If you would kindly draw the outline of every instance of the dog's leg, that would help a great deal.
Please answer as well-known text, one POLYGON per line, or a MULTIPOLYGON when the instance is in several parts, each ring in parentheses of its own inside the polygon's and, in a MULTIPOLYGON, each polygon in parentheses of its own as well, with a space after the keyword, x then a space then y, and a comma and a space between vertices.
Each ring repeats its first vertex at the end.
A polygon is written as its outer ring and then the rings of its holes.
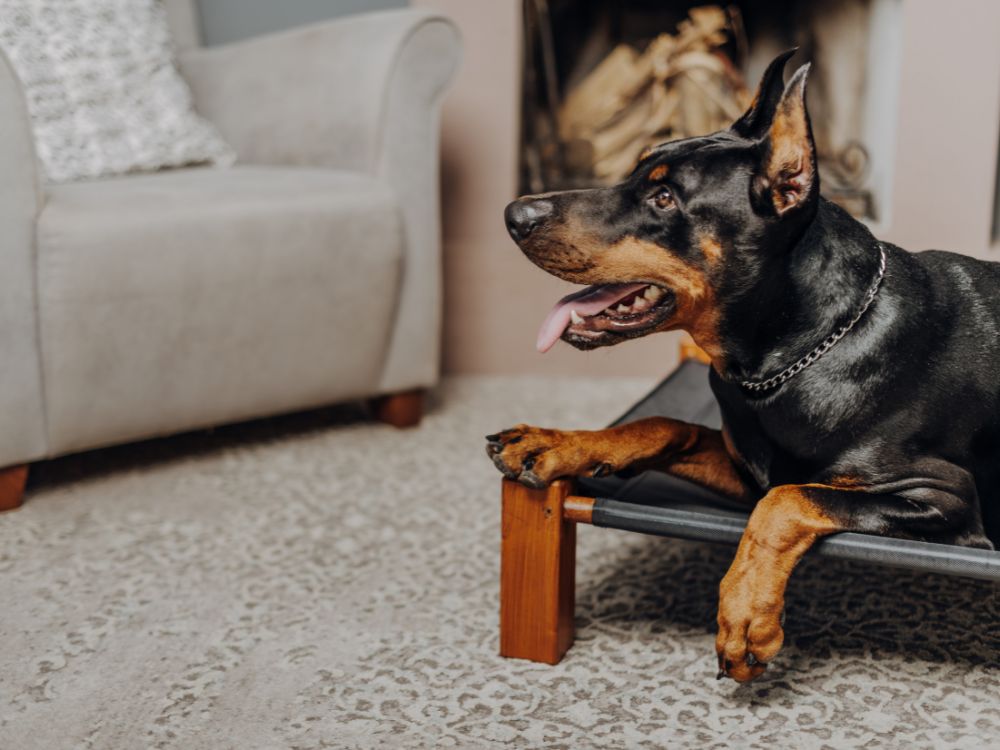
POLYGON ((656 469, 679 476, 733 499, 751 501, 761 494, 744 479, 727 451, 721 431, 668 418, 654 417, 598 431, 565 431, 520 425, 487 437, 487 451, 500 471, 507 477, 537 489, 560 477, 599 476, 626 469, 656 469))
POLYGON ((759 501, 750 517, 731 567, 721 582, 716 646, 719 662, 719 676, 727 675, 741 682, 749 681, 765 671, 767 663, 777 654, 783 643, 782 619, 785 589, 792 570, 818 537, 840 530, 840 525, 825 513, 814 497, 813 487, 783 486, 772 490, 759 501))
POLYGON ((859 486, 839 487, 817 484, 775 486, 758 502, 749 519, 731 567, 721 583, 716 646, 721 677, 727 675, 743 683, 763 673, 768 662, 779 652, 783 641, 782 618, 785 588, 794 567, 817 539, 840 530, 891 536, 940 539, 972 546, 990 546, 984 535, 973 533, 978 527, 975 498, 967 495, 976 489, 962 486, 962 472, 955 472, 950 490, 926 478, 896 483, 906 487, 893 492, 873 492, 859 486))

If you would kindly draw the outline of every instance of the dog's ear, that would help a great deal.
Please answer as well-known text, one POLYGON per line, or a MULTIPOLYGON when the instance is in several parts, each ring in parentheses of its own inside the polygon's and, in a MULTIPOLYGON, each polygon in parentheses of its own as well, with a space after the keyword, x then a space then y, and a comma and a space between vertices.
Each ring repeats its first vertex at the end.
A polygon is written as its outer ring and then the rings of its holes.
POLYGON ((771 203, 779 217, 803 204, 818 190, 819 181, 816 163, 816 151, 805 101, 806 83, 810 65, 806 64, 798 69, 786 87, 777 105, 766 135, 761 143, 762 162, 760 170, 754 181, 754 192, 761 203, 771 203))
POLYGON ((788 59, 794 55, 798 48, 793 48, 778 55, 768 66, 764 73, 749 109, 731 126, 731 130, 741 136, 755 140, 764 136, 771 122, 784 90, 784 69, 788 59))

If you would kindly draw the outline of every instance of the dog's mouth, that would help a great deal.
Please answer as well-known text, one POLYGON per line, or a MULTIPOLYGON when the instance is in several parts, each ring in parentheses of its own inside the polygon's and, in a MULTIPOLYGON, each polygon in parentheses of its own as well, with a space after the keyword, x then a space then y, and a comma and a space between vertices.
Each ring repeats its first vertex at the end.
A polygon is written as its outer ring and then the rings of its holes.
POLYGON ((558 302, 542 324, 536 345, 539 352, 546 352, 561 338, 579 348, 591 348, 623 338, 633 338, 663 323, 672 311, 675 299, 672 292, 653 283, 631 283, 594 285, 563 298, 558 302))

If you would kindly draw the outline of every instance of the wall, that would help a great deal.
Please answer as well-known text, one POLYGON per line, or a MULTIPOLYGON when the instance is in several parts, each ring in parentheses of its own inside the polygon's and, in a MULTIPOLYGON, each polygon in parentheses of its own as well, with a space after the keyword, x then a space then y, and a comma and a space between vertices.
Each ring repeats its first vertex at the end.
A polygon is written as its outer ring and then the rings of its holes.
POLYGON ((903 0, 902 58, 894 176, 889 222, 883 237, 910 249, 936 248, 959 251, 993 260, 1000 260, 992 235, 1000 120, 1000 3, 995 0, 964 0, 960 3, 942 3, 931 0, 903 0))
POLYGON ((353 13, 403 7, 407 5, 406 0, 198 0, 202 24, 203 42, 208 45, 222 44, 251 36, 353 13))

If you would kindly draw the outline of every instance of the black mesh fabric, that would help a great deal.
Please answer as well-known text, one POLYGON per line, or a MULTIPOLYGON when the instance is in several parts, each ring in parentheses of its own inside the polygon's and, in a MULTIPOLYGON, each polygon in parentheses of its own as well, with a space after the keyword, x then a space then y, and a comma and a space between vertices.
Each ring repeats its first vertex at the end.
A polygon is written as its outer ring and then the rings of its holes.
MULTIPOLYGON (((630 478, 580 479, 577 492, 596 498, 593 516, 593 525, 670 537, 735 544, 740 538, 748 516, 747 509, 690 483, 658 472, 646 472, 630 478)), ((1000 581, 1000 552, 850 533, 829 536, 816 545, 811 554, 904 568, 917 571, 1000 581)), ((624 423, 650 416, 668 416, 713 427, 720 426, 719 410, 708 384, 708 367, 688 360, 614 423, 624 423)))

